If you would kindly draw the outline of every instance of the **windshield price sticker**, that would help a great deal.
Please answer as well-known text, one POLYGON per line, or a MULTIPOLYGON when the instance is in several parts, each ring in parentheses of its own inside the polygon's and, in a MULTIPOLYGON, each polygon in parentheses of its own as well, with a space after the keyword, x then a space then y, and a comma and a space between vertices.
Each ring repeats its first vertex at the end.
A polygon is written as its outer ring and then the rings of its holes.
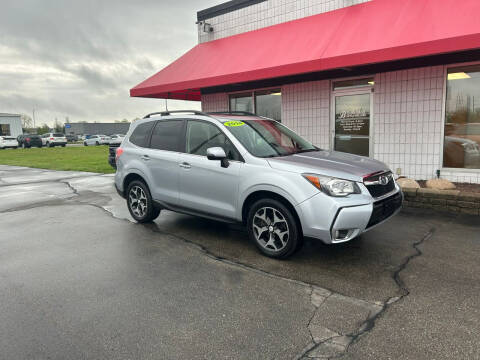
POLYGON ((245 125, 245 123, 241 121, 229 121, 224 123, 224 126, 231 127, 236 127, 245 125))

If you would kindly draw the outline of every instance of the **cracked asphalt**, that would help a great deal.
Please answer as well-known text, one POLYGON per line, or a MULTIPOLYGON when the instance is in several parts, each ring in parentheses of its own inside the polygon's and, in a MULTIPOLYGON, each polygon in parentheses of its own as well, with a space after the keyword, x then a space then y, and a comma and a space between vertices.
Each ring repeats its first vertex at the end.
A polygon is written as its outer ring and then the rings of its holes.
POLYGON ((397 217, 350 243, 333 247, 308 240, 303 249, 288 261, 277 261, 260 256, 241 227, 163 211, 154 224, 140 225, 132 222, 123 200, 115 193, 112 176, 77 172, 61 172, 0 165, 0 359, 308 359, 340 358, 347 359, 480 359, 480 218, 448 215, 418 210, 403 210, 397 217))

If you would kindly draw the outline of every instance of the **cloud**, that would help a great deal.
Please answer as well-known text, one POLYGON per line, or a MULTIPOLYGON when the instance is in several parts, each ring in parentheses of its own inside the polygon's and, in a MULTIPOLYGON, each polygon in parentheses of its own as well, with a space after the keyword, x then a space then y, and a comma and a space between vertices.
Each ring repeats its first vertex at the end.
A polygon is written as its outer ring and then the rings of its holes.
MULTIPOLYGON (((136 2, 124 0, 3 0, 0 20, 0 112, 30 113, 36 108, 37 123, 53 123, 56 117, 63 120, 67 116, 73 121, 110 121, 126 118, 133 118, 164 107, 164 100, 129 98, 129 89, 170 63, 194 46, 197 41, 195 21, 196 11, 215 5, 219 1, 205 0, 162 1, 158 0, 145 0, 136 2)), ((199 108, 199 103, 173 101, 169 102, 169 108, 199 108)))

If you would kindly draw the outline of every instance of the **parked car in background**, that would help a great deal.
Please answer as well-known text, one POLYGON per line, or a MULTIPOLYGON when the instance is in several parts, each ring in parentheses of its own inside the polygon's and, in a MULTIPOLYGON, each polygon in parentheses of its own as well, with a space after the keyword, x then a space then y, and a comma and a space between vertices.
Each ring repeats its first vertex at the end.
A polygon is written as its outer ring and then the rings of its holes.
POLYGON ((366 157, 320 149, 278 122, 251 114, 227 113, 205 113, 194 111, 175 112, 153 113, 132 124, 125 140, 116 151, 116 166, 115 183, 118 193, 124 197, 131 216, 140 223, 153 221, 165 209, 230 222, 244 223, 252 241, 264 255, 276 258, 286 258, 301 247, 303 237, 313 238, 328 244, 344 243, 375 227, 394 215, 401 209, 403 196, 391 170, 382 162, 366 157))
POLYGON ((89 137, 90 138, 84 140, 84 146, 98 145, 102 145, 109 144, 110 140, 110 137, 103 135, 99 134, 101 135, 93 135, 89 137))
POLYGON ((42 139, 40 135, 32 134, 24 134, 17 137, 18 145, 19 146, 23 148, 26 148, 37 147, 41 148, 43 145, 42 139))
POLYGON ((126 135, 123 134, 114 134, 110 136, 110 139, 109 144, 112 145, 117 144, 121 144, 126 135))
POLYGON ((14 137, 8 136, 0 136, 0 149, 12 148, 15 149, 18 147, 18 141, 14 137))
POLYGON ((65 147, 67 143, 67 140, 64 134, 60 133, 47 133, 42 135, 42 142, 43 146, 51 147, 60 146, 65 147))
POLYGON ((67 142, 74 142, 78 140, 78 139, 77 135, 71 134, 67 134, 66 136, 67 142))
POLYGON ((79 138, 79 140, 82 140, 83 141, 91 137, 91 135, 89 134, 83 134, 85 135, 81 135, 79 138))

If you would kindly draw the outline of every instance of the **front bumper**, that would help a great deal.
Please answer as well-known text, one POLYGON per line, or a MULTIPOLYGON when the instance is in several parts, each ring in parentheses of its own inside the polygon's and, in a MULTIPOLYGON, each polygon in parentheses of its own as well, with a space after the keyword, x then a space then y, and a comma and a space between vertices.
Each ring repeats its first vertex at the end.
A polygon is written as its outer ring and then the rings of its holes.
POLYGON ((296 209, 300 219, 304 236, 321 240, 325 243, 329 244, 346 242, 351 240, 364 232, 369 230, 385 221, 400 211, 403 200, 403 195, 397 184, 395 190, 387 196, 377 199, 375 199, 368 195, 368 192, 345 198, 336 198, 320 193, 296 206, 296 209))

